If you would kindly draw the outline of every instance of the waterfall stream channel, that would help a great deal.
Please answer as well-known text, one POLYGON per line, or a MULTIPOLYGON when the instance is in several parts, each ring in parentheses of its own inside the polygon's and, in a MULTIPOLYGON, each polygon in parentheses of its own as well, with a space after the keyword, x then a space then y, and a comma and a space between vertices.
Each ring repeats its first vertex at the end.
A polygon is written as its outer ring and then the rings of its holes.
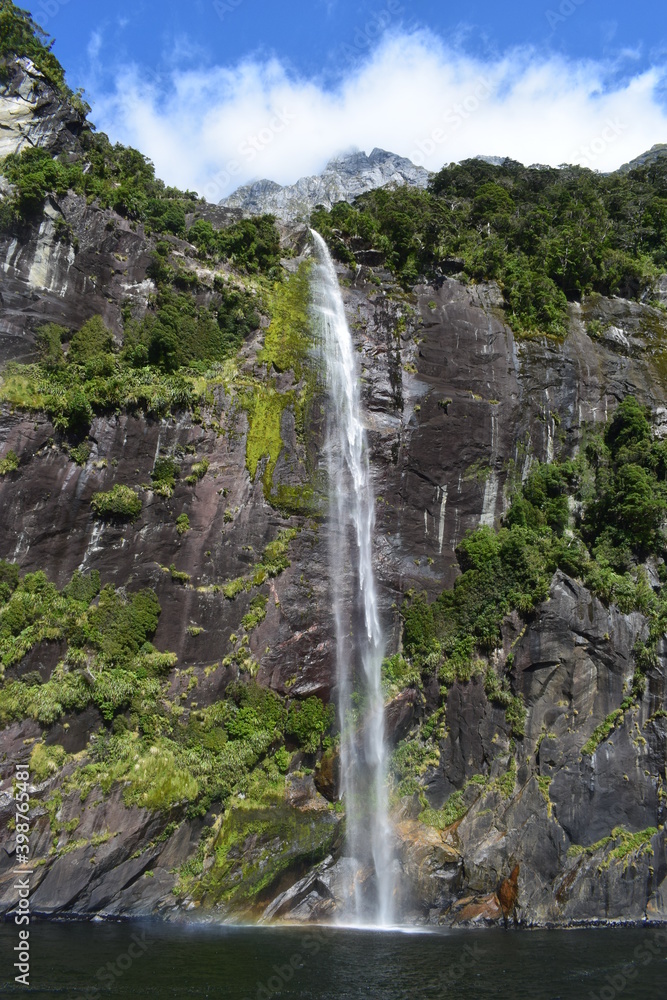
POLYGON ((387 782, 387 754, 381 669, 385 646, 379 611, 373 552, 374 548, 375 504, 360 388, 360 372, 335 268, 325 241, 317 232, 311 231, 316 254, 312 277, 314 314, 320 358, 327 386, 325 451, 329 485, 329 558, 333 614, 335 626, 338 705, 341 733, 340 756, 342 797, 345 805, 349 911, 342 920, 387 927, 394 922, 393 856, 387 782))

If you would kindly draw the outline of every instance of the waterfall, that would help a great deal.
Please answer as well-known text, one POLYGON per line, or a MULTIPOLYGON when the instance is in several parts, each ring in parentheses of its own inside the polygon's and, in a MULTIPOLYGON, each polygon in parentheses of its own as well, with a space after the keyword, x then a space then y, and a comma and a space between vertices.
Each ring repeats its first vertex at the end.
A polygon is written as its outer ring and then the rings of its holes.
POLYGON ((330 497, 330 568, 336 640, 338 701, 341 736, 341 787, 346 813, 346 846, 350 874, 349 895, 355 921, 388 927, 392 921, 393 899, 392 870, 392 838, 388 815, 387 766, 381 669, 385 644, 380 622, 373 559, 374 501, 360 393, 360 377, 337 276, 326 243, 319 234, 311 230, 316 250, 316 262, 313 272, 314 311, 328 393, 326 443, 330 497), (372 870, 374 878, 367 880, 367 873, 372 870), (370 881, 372 893, 365 887, 370 881))

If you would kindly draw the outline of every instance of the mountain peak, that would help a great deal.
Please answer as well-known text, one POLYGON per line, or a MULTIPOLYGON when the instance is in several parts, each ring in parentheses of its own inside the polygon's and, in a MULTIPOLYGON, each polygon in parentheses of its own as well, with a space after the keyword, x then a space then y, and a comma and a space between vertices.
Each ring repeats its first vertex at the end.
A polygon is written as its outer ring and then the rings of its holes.
POLYGON ((650 164, 667 157, 667 143, 656 143, 648 150, 629 162, 624 164, 618 169, 618 173, 626 173, 634 169, 650 164))
POLYGON ((409 185, 424 188, 431 176, 429 172, 406 158, 376 147, 368 154, 360 150, 352 150, 333 157, 326 165, 321 174, 301 178, 293 185, 282 186, 271 180, 262 179, 242 187, 219 203, 223 207, 241 209, 253 214, 271 213, 287 222, 306 221, 318 203, 328 208, 340 201, 351 202, 361 194, 380 187, 409 185))

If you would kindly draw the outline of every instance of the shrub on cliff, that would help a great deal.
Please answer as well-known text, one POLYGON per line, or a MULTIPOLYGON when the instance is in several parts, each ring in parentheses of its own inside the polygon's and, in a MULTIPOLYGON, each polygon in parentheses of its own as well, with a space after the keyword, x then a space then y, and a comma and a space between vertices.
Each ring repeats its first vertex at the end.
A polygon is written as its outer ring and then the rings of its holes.
POLYGON ((215 229, 209 220, 197 219, 188 231, 188 238, 198 249, 201 256, 219 260, 228 260, 236 267, 249 273, 264 273, 273 278, 280 278, 280 259, 281 255, 280 238, 273 216, 266 214, 255 218, 241 220, 223 228, 215 229))
POLYGON ((39 71, 57 87, 62 91, 66 91, 64 71, 58 60, 51 51, 52 42, 48 41, 48 36, 32 18, 29 12, 17 6, 10 0, 0 0, 0 81, 7 79, 7 62, 16 55, 30 58, 39 71))
POLYGON ((286 729, 287 733, 295 738, 306 753, 315 753, 319 748, 322 740, 333 724, 335 713, 333 705, 325 706, 319 698, 313 696, 302 702, 293 702, 288 713, 286 729))
POLYGON ((96 493, 91 500, 91 506, 96 516, 101 519, 106 520, 135 521, 141 515, 142 507, 142 501, 135 491, 125 485, 115 484, 111 491, 96 493))
POLYGON ((0 477, 2 477, 18 470, 20 462, 19 458, 15 451, 10 449, 2 460, 0 460, 0 477))

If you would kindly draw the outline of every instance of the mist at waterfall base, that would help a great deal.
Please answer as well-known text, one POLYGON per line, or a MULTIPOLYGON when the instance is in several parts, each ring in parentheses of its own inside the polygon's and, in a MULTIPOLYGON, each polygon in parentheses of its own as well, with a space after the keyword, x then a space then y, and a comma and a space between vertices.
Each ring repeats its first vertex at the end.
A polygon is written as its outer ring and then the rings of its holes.
POLYGON ((139 924, 36 924, 31 927, 31 985, 27 988, 13 982, 10 957, 16 941, 16 926, 0 923, 0 951, 5 958, 0 969, 0 994, 8 998, 28 997, 32 1000, 247 1000, 459 1000, 609 1000, 621 996, 630 1000, 662 1000, 667 973, 667 935, 664 930, 641 928, 519 932, 498 930, 452 931, 424 934, 410 934, 311 927, 290 928, 139 924))
POLYGON ((341 865, 346 873, 345 901, 336 916, 342 921, 388 927, 394 920, 394 894, 392 834, 388 816, 387 763, 381 669, 385 646, 380 620, 373 559, 374 513, 375 506, 360 392, 360 375, 335 268, 324 239, 311 229, 316 256, 311 278, 316 349, 326 384, 326 416, 325 451, 329 488, 329 567, 336 645, 336 681, 340 728, 340 759, 341 787, 346 815, 346 847, 341 865))

